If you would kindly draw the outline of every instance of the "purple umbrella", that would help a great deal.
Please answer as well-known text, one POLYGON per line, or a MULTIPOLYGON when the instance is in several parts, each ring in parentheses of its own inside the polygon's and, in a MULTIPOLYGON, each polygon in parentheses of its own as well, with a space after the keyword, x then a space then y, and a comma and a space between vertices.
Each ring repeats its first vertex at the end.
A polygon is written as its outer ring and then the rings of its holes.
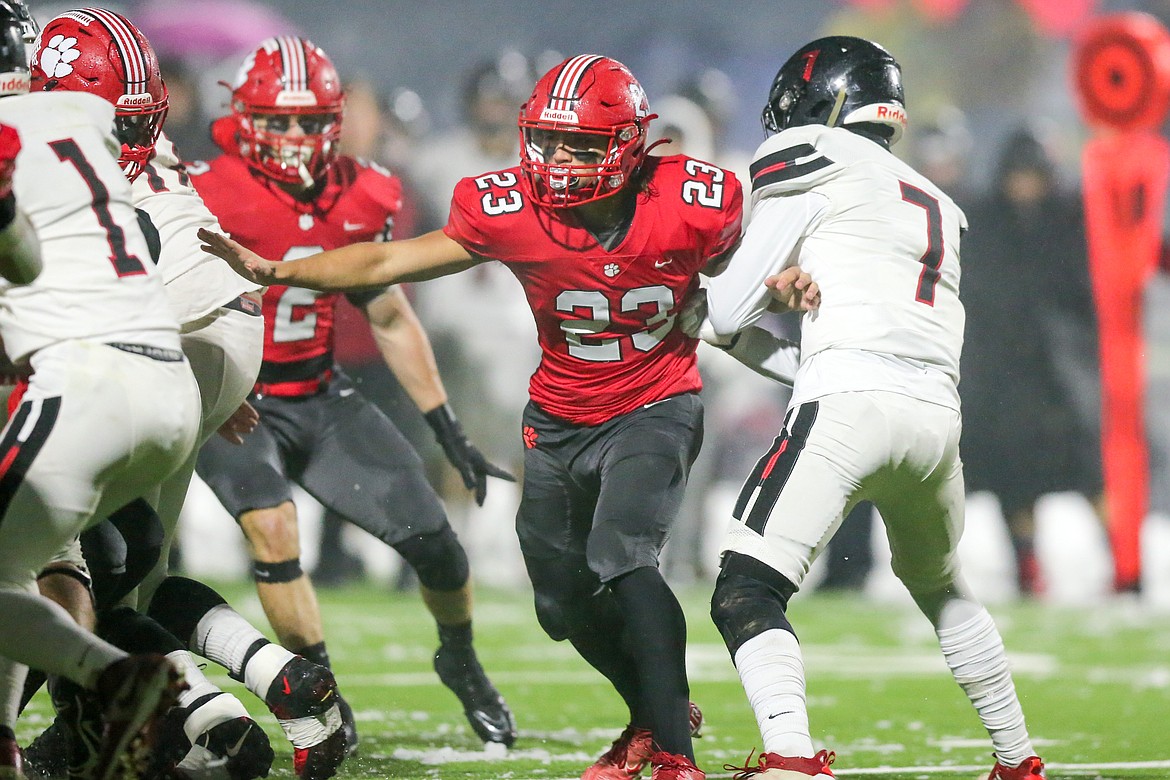
POLYGON ((185 58, 203 56, 220 57, 233 55, 251 48, 263 39, 275 35, 299 33, 296 25, 276 11, 266 6, 245 0, 192 0, 188 2, 156 1, 144 5, 132 18, 161 55, 185 58))

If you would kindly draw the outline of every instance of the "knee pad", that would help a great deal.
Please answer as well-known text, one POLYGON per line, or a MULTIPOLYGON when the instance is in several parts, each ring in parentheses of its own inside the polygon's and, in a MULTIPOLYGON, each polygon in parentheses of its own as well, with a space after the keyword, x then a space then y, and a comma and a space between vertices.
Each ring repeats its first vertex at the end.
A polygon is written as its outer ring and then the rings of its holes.
POLYGON ((145 499, 139 498, 114 512, 109 518, 110 523, 118 530, 124 540, 126 549, 125 566, 125 577, 132 583, 129 587, 136 587, 156 565, 161 555, 165 537, 162 521, 156 511, 145 499))
POLYGON ((434 533, 414 536, 392 546, 415 571, 422 586, 432 591, 453 591, 461 589, 469 579, 469 562, 465 551, 449 525, 434 533))
POLYGON ((548 636, 557 642, 588 631, 603 629, 614 624, 604 618, 618 613, 616 601, 610 589, 601 584, 596 575, 581 561, 579 566, 565 565, 559 558, 546 561, 528 561, 528 569, 533 582, 535 611, 539 623, 548 636))
POLYGON ((97 635, 117 647, 131 653, 157 653, 166 654, 185 648, 184 644, 174 635, 152 619, 127 606, 119 606, 108 610, 100 616, 96 630, 97 635))
POLYGON ((184 577, 169 576, 160 584, 151 601, 147 613, 151 618, 181 641, 185 646, 189 644, 199 621, 208 611, 227 602, 215 590, 201 583, 184 577))
POLYGON ((748 640, 770 629, 783 629, 795 634, 785 614, 788 602, 797 589, 788 579, 766 565, 748 556, 732 552, 727 554, 716 582, 711 603, 711 616, 733 658, 739 647, 748 640))

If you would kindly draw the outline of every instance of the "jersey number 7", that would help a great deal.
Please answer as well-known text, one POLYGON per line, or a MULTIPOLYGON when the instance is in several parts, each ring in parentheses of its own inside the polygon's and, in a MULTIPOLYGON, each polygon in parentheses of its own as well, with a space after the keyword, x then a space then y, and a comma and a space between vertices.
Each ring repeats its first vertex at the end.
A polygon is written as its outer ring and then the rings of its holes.
POLYGON ((919 278, 916 294, 916 301, 933 306, 935 299, 935 290, 941 275, 940 269, 944 254, 944 247, 941 211, 938 200, 921 189, 900 180, 902 200, 921 207, 926 212, 927 222, 927 249, 918 261, 924 265, 919 278))

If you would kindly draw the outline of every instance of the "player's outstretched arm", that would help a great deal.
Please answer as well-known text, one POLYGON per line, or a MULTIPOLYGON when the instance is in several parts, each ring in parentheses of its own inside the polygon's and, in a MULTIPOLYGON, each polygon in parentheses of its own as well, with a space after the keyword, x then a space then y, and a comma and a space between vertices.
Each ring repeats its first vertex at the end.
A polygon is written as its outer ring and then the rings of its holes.
POLYGON ((459 244, 438 230, 408 240, 373 243, 357 243, 294 260, 275 262, 266 260, 227 236, 200 228, 198 236, 204 243, 202 249, 225 260, 237 273, 260 285, 279 284, 325 291, 354 290, 403 282, 421 281, 461 271, 483 261, 469 253, 459 244))

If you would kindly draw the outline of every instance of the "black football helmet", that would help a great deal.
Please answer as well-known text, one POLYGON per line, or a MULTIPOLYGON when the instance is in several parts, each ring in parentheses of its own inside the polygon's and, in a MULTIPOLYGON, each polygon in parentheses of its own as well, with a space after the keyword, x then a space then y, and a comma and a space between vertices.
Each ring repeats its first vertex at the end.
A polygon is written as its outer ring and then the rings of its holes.
POLYGON ((0 96, 20 94, 29 92, 29 51, 38 31, 37 26, 23 0, 0 0, 0 96))
POLYGON ((776 74, 761 120, 767 133, 775 133, 789 127, 817 124, 833 127, 842 126, 866 135, 890 147, 902 136, 907 120, 900 67, 890 53, 872 41, 850 36, 831 36, 818 39, 805 45, 789 58, 776 74))

